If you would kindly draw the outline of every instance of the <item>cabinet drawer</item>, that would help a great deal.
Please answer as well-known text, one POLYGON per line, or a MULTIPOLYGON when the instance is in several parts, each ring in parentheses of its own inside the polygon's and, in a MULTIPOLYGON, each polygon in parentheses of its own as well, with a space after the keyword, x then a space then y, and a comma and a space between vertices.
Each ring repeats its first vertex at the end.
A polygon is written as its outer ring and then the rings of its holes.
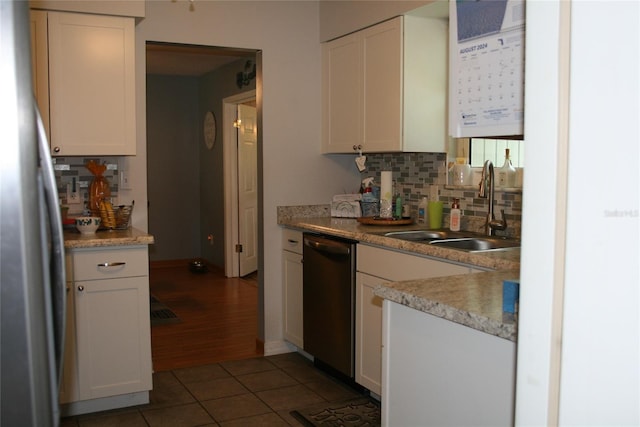
POLYGON ((73 281, 104 279, 118 278, 123 277, 148 276, 148 249, 145 245, 144 247, 121 247, 117 249, 112 248, 88 249, 76 250, 72 251, 73 275, 73 281))
POLYGON ((302 232, 298 230, 289 229, 285 228, 282 234, 282 249, 293 252, 298 254, 302 254, 302 238, 303 240, 302 232))
POLYGON ((428 278, 470 273, 469 267, 418 256, 364 245, 358 245, 357 252, 357 270, 378 277, 393 281, 398 281, 428 278))

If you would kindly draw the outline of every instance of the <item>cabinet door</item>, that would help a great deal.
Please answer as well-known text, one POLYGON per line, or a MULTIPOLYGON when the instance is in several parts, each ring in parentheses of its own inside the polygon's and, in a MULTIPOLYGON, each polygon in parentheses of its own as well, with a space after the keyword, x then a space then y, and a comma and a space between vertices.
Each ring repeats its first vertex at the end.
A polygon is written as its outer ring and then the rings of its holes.
POLYGON ((323 153, 354 153, 353 146, 363 145, 362 136, 362 82, 361 49, 359 34, 354 34, 323 44, 323 108, 323 153))
POLYGON ((476 272, 480 271, 462 265, 458 265, 432 259, 366 245, 359 244, 357 248, 356 304, 356 381, 376 394, 381 395, 382 357, 382 330, 383 326, 382 311, 382 299, 374 295, 373 291, 376 286, 384 282, 408 280, 423 278, 439 277, 476 272))
POLYGON ((386 281, 385 280, 359 272, 356 275, 356 374, 355 381, 377 395, 381 395, 381 386, 382 364, 381 360, 382 346, 382 298, 373 294, 374 287, 386 281))
POLYGON ((152 386, 148 276, 84 281, 74 282, 79 383, 80 398, 84 400, 134 392, 150 390, 152 386))
POLYGON ((431 18, 412 16, 403 16, 404 39, 403 108, 403 151, 408 152, 446 152, 448 139, 447 130, 448 28, 448 19, 431 18))
POLYGON ((403 112, 402 101, 403 76, 402 57, 403 48, 402 25, 401 17, 362 30, 363 74, 363 145, 366 150, 371 152, 388 151, 402 151, 402 116, 403 112))
POLYGON ((49 137, 49 86, 48 57, 47 12, 36 10, 31 10, 30 15, 31 45, 31 54, 33 86, 37 103, 41 114, 47 137, 49 137))
MULTIPOLYGON (((60 387, 59 402, 62 404, 73 402, 79 400, 78 380, 78 376, 76 356, 74 299, 73 283, 68 281, 66 285, 67 297, 64 354, 62 374, 60 387)), ((69 266, 69 260, 67 260, 67 266, 69 266)))
POLYGON ((298 347, 303 348, 303 284, 302 255, 287 251, 283 251, 283 261, 284 313, 284 338, 298 347))
POLYGON ((135 155, 135 124, 134 25, 133 18, 68 13, 48 12, 50 124, 50 136, 53 155, 135 155))

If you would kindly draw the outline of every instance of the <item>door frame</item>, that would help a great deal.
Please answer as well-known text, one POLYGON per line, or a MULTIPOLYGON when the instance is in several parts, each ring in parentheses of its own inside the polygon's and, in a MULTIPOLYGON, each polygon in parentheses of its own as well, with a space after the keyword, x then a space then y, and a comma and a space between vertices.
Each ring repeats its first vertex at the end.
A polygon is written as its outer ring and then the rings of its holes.
POLYGON ((223 98, 222 138, 223 142, 223 169, 224 191, 224 237, 225 277, 239 277, 239 255, 235 250, 235 244, 239 238, 238 228, 239 224, 238 214, 238 172, 237 159, 238 155, 237 144, 237 131, 234 125, 236 119, 237 105, 256 99, 257 94, 256 89, 223 98))

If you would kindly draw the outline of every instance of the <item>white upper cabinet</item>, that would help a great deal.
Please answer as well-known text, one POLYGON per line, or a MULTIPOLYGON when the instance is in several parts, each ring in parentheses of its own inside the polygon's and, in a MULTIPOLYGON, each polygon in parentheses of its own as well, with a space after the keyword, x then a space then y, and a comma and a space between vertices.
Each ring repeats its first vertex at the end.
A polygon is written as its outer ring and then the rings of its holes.
MULTIPOLYGON (((134 18, 57 12, 47 12, 48 30, 48 53, 50 140, 52 155, 62 156, 85 155, 135 155, 135 103, 134 18)), ((48 65, 38 63, 37 68, 48 65)))
POLYGON ((446 152, 447 21, 443 20, 408 16, 401 16, 323 44, 323 153, 352 153, 361 150, 367 152, 446 152))
POLYGON ((363 143, 362 136, 363 130, 361 124, 362 83, 360 34, 352 34, 323 45, 323 79, 322 83, 323 97, 322 115, 323 119, 323 152, 352 152, 353 148, 363 143))

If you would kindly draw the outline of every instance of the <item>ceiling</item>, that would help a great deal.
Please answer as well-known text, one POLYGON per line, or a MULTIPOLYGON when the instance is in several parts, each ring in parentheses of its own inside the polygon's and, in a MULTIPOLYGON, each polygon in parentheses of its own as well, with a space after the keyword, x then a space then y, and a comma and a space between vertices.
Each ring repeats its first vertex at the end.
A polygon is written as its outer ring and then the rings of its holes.
POLYGON ((251 58, 255 61, 256 52, 251 50, 212 47, 206 46, 184 45, 165 43, 147 43, 146 48, 146 74, 152 74, 190 76, 200 76, 241 58, 251 58))

